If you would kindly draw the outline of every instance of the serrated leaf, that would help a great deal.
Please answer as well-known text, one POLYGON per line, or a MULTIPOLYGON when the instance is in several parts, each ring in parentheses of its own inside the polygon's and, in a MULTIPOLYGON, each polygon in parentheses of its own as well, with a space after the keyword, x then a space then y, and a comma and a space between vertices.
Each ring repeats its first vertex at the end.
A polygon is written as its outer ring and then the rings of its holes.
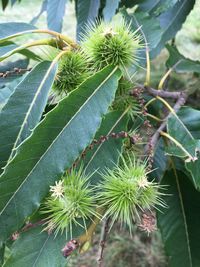
POLYGON ((1 197, 0 206, 0 218, 1 232, 0 241, 8 238, 10 234, 19 228, 27 217, 37 210, 42 200, 49 190, 49 186, 53 184, 74 161, 90 142, 93 138, 96 131, 100 125, 102 116, 107 112, 109 106, 113 100, 118 85, 118 81, 121 76, 121 72, 116 68, 110 66, 97 73, 83 83, 67 97, 62 100, 46 117, 38 126, 34 131, 33 135, 29 138, 21 145, 17 154, 7 167, 0 178, 0 193, 1 197))
POLYGON ((166 63, 166 64, 168 68, 173 67, 176 72, 181 72, 179 73, 186 72, 195 72, 200 73, 200 61, 195 61, 188 59, 187 59, 182 55, 180 54, 176 48, 169 45, 166 45, 166 47, 169 53, 169 57, 166 63))
POLYGON ((77 40, 79 40, 82 32, 84 31, 84 27, 89 23, 94 22, 98 15, 98 11, 100 7, 100 0, 76 0, 76 8, 77 26, 77 40))
POLYGON ((6 104, 3 108, 0 114, 0 152, 1 156, 0 161, 0 166, 1 168, 6 165, 7 160, 14 155, 16 149, 23 140, 28 137, 28 136, 39 121, 42 115, 44 109, 47 102, 48 94, 54 80, 57 69, 57 63, 46 62, 42 62, 37 65, 25 78, 16 88, 6 104))
POLYGON ((162 236, 169 261, 169 267, 196 267, 200 266, 200 256, 199 252, 200 234, 200 229, 199 225, 200 217, 200 194, 192 185, 189 179, 182 172, 177 172, 177 178, 172 171, 167 171, 162 181, 161 185, 168 185, 166 192, 169 195, 163 196, 163 198, 169 207, 161 210, 162 212, 157 212, 158 224, 159 228, 161 231, 162 236))
POLYGON ((31 33, 32 31, 36 29, 36 27, 30 24, 18 22, 10 22, 6 23, 1 23, 0 26, 0 43, 4 41, 27 33, 31 33))
POLYGON ((47 3, 47 20, 48 28, 51 30, 58 31, 56 32, 61 32, 62 28, 63 18, 65 13, 66 1, 68 0, 48 0, 47 3))
POLYGON ((103 10, 103 16, 105 21, 110 21, 115 14, 115 13, 118 8, 120 0, 106 0, 106 2, 105 6, 103 10))
POLYGON ((26 232, 20 234, 19 238, 16 240, 11 248, 11 254, 7 261, 4 263, 3 267, 9 267, 13 266, 18 267, 27 267, 27 262, 29 267, 50 267, 57 266, 62 267, 66 266, 66 259, 62 255, 61 250, 64 246, 66 242, 64 235, 59 235, 55 238, 54 234, 49 234, 45 231, 42 232, 42 227, 38 227, 31 229, 26 232))
MULTIPOLYGON (((86 157, 83 161, 84 165, 84 169, 86 173, 90 174, 98 170, 98 172, 95 172, 92 177, 90 182, 93 184, 97 183, 101 177, 99 173, 104 171, 107 168, 111 169, 118 161, 120 154, 123 142, 123 138, 114 138, 110 137, 107 141, 103 142, 100 144, 95 146, 92 150, 87 152, 86 157)), ((103 120, 100 128, 94 138, 98 141, 101 136, 107 136, 112 133, 118 133, 122 131, 126 131, 127 123, 128 119, 127 114, 119 111, 114 111, 107 114, 103 120)))

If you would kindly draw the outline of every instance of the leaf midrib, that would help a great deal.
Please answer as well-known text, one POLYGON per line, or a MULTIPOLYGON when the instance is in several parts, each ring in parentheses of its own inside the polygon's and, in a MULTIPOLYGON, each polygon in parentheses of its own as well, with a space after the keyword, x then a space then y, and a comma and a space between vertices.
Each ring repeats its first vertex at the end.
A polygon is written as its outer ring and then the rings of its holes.
POLYGON ((32 267, 35 267, 37 262, 45 247, 48 240, 49 240, 50 236, 51 235, 48 235, 43 245, 39 251, 38 255, 33 264, 32 267))
POLYGON ((63 128, 62 130, 57 136, 46 150, 45 152, 40 158, 30 172, 27 174, 25 179, 24 180, 8 201, 0 213, 0 217, 2 215, 4 211, 15 196, 27 180, 28 178, 35 169, 39 163, 44 157, 52 146, 57 140, 59 137, 63 132, 69 125, 76 117, 79 113, 85 106, 88 102, 96 93, 109 78, 115 73, 118 68, 119 67, 115 67, 109 75, 101 83, 96 89, 84 103, 72 117, 69 121, 63 128))

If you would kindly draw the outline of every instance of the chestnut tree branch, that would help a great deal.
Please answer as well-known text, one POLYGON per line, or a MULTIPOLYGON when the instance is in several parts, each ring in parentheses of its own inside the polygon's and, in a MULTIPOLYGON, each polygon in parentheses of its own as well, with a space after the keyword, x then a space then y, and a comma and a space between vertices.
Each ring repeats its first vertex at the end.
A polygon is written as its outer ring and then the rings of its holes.
POLYGON ((141 86, 140 84, 140 86, 144 91, 145 92, 146 92, 151 95, 156 97, 159 96, 165 98, 179 99, 180 98, 184 96, 185 97, 186 97, 186 93, 182 91, 177 91, 173 92, 161 90, 157 90, 153 88, 146 86, 141 86))
MULTIPOLYGON (((167 122, 168 119, 171 115, 171 111, 166 117, 162 124, 159 127, 153 135, 147 145, 146 144, 144 151, 146 155, 148 151, 150 150, 153 151, 157 143, 160 136, 160 133, 165 129, 167 122)), ((174 112, 177 113, 181 107, 185 102, 187 98, 187 95, 183 92, 176 92, 179 93, 179 96, 173 108, 174 112)), ((169 93, 171 92, 163 91, 159 91, 165 93, 169 93)))

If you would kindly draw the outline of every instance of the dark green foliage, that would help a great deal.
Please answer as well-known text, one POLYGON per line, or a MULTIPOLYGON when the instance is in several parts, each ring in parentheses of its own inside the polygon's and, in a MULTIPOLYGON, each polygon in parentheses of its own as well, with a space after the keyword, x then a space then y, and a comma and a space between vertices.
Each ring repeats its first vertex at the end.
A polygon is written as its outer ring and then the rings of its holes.
MULTIPOLYGON (((26 22, 8 22, 0 24, 0 193, 0 265, 7 267, 56 267, 70 266, 69 261, 63 258, 61 251, 64 246, 68 248, 70 239, 76 239, 81 252, 92 246, 90 257, 96 261, 96 249, 93 244, 100 242, 94 234, 102 219, 110 218, 110 228, 117 229, 119 234, 108 242, 104 256, 104 265, 110 267, 132 266, 149 267, 167 266, 174 267, 200 267, 199 243, 200 183, 200 113, 193 107, 198 107, 198 81, 200 70, 199 59, 195 61, 182 54, 176 35, 192 9, 195 1, 145 0, 139 1, 75 0, 77 24, 77 39, 80 43, 76 42, 61 32, 65 10, 69 7, 66 0, 52 1, 43 0, 41 9, 31 23, 35 23, 43 12, 47 12, 48 29, 42 30, 26 22), (158 209, 157 217, 167 257, 163 256, 161 245, 157 242, 156 235, 138 234, 139 229, 149 233, 156 229, 155 209, 158 209), (133 238, 118 226, 117 221, 133 233, 133 238), (159 55, 153 62, 148 62, 148 55, 152 59, 159 55), (182 107, 183 104, 192 105, 194 101, 195 105, 191 107, 182 107)), ((5 0, 2 4, 3 9, 19 1, 5 0)), ((75 261, 74 266, 80 267, 82 263, 75 261)), ((78 248, 74 255, 78 255, 78 248)))

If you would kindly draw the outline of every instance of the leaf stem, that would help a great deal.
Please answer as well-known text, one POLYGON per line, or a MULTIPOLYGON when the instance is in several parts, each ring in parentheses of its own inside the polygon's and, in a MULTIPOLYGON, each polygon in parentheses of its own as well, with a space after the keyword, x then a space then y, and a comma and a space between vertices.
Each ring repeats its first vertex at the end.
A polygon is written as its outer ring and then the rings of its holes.
POLYGON ((100 241, 99 247, 98 256, 97 260, 98 264, 99 267, 102 267, 103 261, 103 255, 104 251, 107 238, 107 237, 109 230, 109 225, 110 219, 109 217, 105 219, 102 226, 100 241))
POLYGON ((158 86, 158 90, 161 90, 162 89, 164 84, 166 80, 169 76, 171 73, 182 60, 180 60, 175 64, 173 64, 175 65, 171 67, 165 74, 161 79, 158 86))
POLYGON ((7 53, 0 58, 0 61, 2 61, 6 59, 16 53, 20 52, 20 51, 25 49, 28 48, 35 46, 44 45, 48 45, 56 47, 58 46, 58 43, 56 39, 52 38, 47 38, 49 39, 44 39, 33 41, 29 43, 27 43, 18 47, 7 53))
POLYGON ((172 114, 175 114, 174 110, 168 103, 168 102, 161 97, 159 96, 155 97, 162 102, 168 109, 172 114))
MULTIPOLYGON (((150 84, 151 69, 150 60, 149 52, 149 48, 148 48, 147 44, 144 45, 146 45, 146 70, 147 68, 146 73, 146 77, 145 86, 149 86, 150 84)), ((146 41, 144 42, 146 43, 146 41)))
POLYGON ((147 116, 159 122, 162 122, 163 120, 151 114, 147 113, 146 112, 146 116, 147 116))
POLYGON ((36 29, 38 30, 33 30, 32 33, 40 33, 49 34, 53 36, 54 36, 60 40, 62 40, 66 42, 66 44, 67 44, 74 48, 77 48, 78 45, 70 38, 67 36, 51 30, 45 29, 36 29))
POLYGON ((85 233, 83 234, 77 239, 80 245, 79 251, 81 252, 79 253, 84 253, 90 245, 91 244, 94 232, 97 226, 101 220, 101 216, 103 215, 104 211, 104 209, 98 207, 97 209, 97 213, 100 215, 97 217, 95 217, 91 224, 85 233))
POLYGON ((144 108, 146 108, 152 103, 156 101, 157 99, 155 97, 151 99, 144 105, 144 108))

